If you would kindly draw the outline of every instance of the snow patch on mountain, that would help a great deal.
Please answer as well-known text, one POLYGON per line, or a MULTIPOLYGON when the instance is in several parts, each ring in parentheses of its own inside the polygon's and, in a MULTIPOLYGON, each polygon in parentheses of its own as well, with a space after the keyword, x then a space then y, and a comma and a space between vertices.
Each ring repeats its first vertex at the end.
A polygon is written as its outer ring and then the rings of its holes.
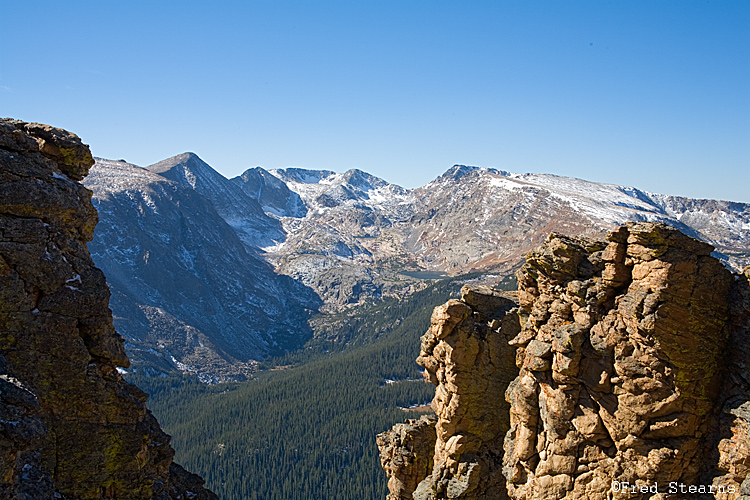
POLYGON ((379 178, 355 168, 342 174, 324 170, 307 171, 296 168, 276 169, 268 172, 285 182, 290 191, 298 194, 308 209, 318 213, 325 213, 327 209, 340 206, 356 206, 365 207, 375 210, 384 210, 390 205, 404 202, 408 196, 409 191, 399 186, 390 184, 379 178))
POLYGON ((275 245, 284 240, 286 236, 280 223, 275 219, 268 216, 262 209, 257 200, 247 195, 240 186, 220 174, 193 153, 184 153, 147 167, 152 172, 157 173, 166 178, 190 187, 202 195, 210 199, 216 210, 227 223, 233 227, 244 244, 251 248, 256 248, 275 245))
POLYGON ((634 188, 610 184, 599 183, 547 174, 517 174, 488 170, 483 174, 489 177, 489 183, 493 186, 508 190, 517 190, 527 186, 532 186, 543 190, 553 197, 568 205, 574 210, 590 218, 593 223, 621 224, 627 221, 639 220, 644 221, 663 221, 668 215, 648 198, 646 194, 634 188))

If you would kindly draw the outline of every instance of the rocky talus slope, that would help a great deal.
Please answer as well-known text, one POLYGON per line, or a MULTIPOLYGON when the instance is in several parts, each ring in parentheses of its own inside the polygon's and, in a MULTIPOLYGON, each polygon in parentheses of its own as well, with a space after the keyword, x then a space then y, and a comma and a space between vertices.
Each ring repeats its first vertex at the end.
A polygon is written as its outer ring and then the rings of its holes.
POLYGON ((98 217, 90 201, 91 193, 79 183, 94 162, 88 149, 77 136, 56 128, 2 118, 0 122, 0 498, 45 500, 50 499, 217 499, 216 495, 203 488, 203 481, 171 461, 174 454, 167 436, 145 406, 146 395, 122 379, 116 368, 129 366, 122 339, 115 331, 108 305, 109 293, 103 273, 94 266, 85 244, 91 240, 98 217))
POLYGON ((606 242, 552 234, 542 246, 529 253, 519 273, 518 308, 484 290, 465 290, 461 301, 451 301, 435 310, 431 328, 423 338, 419 363, 426 367, 426 377, 438 386, 432 405, 438 420, 425 421, 411 440, 398 439, 405 431, 397 426, 378 437, 382 462, 390 478, 390 499, 585 499, 750 498, 750 268, 735 276, 710 254, 714 248, 661 223, 631 223, 610 233, 606 242), (417 435, 436 441, 429 458, 423 452, 417 435))

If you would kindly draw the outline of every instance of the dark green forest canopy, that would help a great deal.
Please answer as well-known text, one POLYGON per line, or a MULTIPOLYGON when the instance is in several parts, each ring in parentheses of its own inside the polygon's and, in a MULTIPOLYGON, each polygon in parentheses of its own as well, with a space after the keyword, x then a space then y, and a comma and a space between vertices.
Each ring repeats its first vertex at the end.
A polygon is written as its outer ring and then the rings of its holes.
MULTIPOLYGON (((177 461, 203 476, 208 486, 225 499, 300 500, 314 498, 342 499, 383 499, 386 493, 386 476, 381 469, 374 437, 410 415, 401 408, 430 402, 435 387, 421 381, 421 368, 415 362, 419 349, 419 339, 429 326, 432 309, 449 298, 458 296, 461 285, 472 276, 436 281, 423 290, 401 301, 389 300, 336 317, 321 318, 318 324, 319 336, 300 351, 264 363, 265 367, 292 366, 283 370, 265 371, 254 380, 244 383, 205 385, 188 376, 146 377, 141 373, 128 374, 129 379, 151 394, 149 405, 173 440, 177 461)), ((514 280, 507 280, 507 287, 514 288, 514 280)))

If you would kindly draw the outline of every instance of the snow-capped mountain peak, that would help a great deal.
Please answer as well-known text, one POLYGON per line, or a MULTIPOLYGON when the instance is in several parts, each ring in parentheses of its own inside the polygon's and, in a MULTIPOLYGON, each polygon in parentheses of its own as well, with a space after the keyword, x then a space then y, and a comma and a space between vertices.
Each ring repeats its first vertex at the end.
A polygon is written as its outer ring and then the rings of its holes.
POLYGON ((268 172, 277 177, 281 180, 287 183, 316 184, 320 183, 323 180, 335 175, 335 172, 327 170, 311 170, 292 167, 281 169, 273 169, 268 172))
POLYGON ((367 207, 373 209, 380 209, 387 204, 400 202, 408 195, 409 191, 401 187, 387 182, 382 179, 357 169, 351 169, 343 173, 338 173, 326 170, 307 170, 298 168, 273 169, 269 173, 285 183, 289 190, 297 194, 304 203, 308 210, 315 212, 345 205, 367 207))
MULTIPOLYGON (((94 189, 101 215, 107 241, 99 247, 110 275, 120 280, 120 290, 131 288, 143 307, 161 307, 182 322, 207 333, 212 327, 195 310, 207 317, 224 308, 219 302, 191 304, 191 316, 159 304, 172 293, 175 303, 203 295, 158 288, 169 280, 145 286, 133 277, 133 269, 144 271, 140 278, 145 284, 165 273, 149 271, 157 261, 156 249, 171 248, 175 256, 160 258, 181 280, 206 286, 219 279, 237 315, 218 320, 239 325, 262 309, 278 315, 287 308, 283 297, 259 283, 244 283, 257 274, 269 285, 284 274, 293 293, 314 292, 323 301, 322 312, 334 312, 383 297, 400 297, 421 288, 420 272, 443 275, 480 271, 504 275, 516 268, 530 250, 542 243, 551 232, 600 238, 615 226, 628 221, 665 222, 716 246, 718 256, 735 269, 750 264, 750 205, 713 200, 699 200, 649 193, 635 188, 546 174, 519 174, 497 169, 456 165, 425 186, 408 190, 357 169, 339 173, 328 170, 282 169, 267 171, 257 166, 228 181, 194 154, 186 153, 144 169, 122 162, 99 160, 86 181, 94 189), (244 252, 228 239, 222 243, 221 226, 245 243, 244 263, 231 260, 244 252), (137 223, 148 229, 148 246, 127 235, 143 233, 137 223), (175 225, 176 216, 189 210, 184 225, 175 225), (168 205, 172 198, 182 206, 168 205), (173 230, 162 232, 162 223, 173 230), (198 221, 212 214, 215 219, 198 221)), ((274 340, 261 335, 246 349, 270 350, 274 340)), ((138 320, 157 333, 162 320, 156 315, 138 320)), ((289 321, 277 334, 283 337, 293 323, 289 321)), ((121 316, 130 315, 123 298, 121 316)), ((175 332, 183 328, 173 321, 175 332)))

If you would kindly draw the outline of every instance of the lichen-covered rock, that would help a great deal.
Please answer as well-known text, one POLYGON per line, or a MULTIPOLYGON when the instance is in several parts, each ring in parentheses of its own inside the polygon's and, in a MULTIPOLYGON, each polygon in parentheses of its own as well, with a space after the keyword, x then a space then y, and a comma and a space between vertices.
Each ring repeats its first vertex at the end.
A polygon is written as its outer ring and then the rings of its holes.
POLYGON ((90 201, 91 193, 79 183, 93 163, 89 149, 73 134, 49 126, 4 119, 0 120, 0 392, 0 494, 1 498, 160 499, 180 498, 173 492, 190 491, 194 499, 213 499, 217 496, 200 486, 200 481, 172 466, 173 452, 168 437, 145 406, 146 395, 122 379, 115 368, 129 365, 121 337, 115 332, 108 304, 109 293, 103 273, 93 265, 86 247, 97 222, 97 214, 90 201), (180 484, 188 479, 190 490, 180 484))

